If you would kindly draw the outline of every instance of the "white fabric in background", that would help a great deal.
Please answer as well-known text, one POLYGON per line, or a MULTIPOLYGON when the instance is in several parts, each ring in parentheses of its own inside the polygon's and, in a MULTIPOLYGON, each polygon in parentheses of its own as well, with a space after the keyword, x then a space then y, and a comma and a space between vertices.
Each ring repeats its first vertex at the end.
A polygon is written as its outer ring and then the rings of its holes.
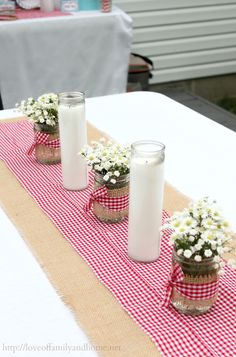
POLYGON ((77 90, 86 92, 86 97, 91 97, 126 92, 126 86, 132 31, 132 22, 129 16, 119 9, 115 8, 111 13, 102 13, 98 11, 86 11, 67 16, 60 17, 0 22, 0 88, 4 109, 14 107, 16 103, 29 97, 36 97, 44 93, 77 90))

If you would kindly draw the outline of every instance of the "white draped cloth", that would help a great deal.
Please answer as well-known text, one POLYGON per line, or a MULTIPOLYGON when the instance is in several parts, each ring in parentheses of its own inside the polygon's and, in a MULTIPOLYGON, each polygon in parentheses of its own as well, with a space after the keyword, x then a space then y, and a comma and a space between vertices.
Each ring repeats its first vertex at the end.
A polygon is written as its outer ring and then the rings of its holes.
POLYGON ((66 16, 0 22, 0 90, 4 108, 14 107, 16 102, 32 97, 37 97, 43 93, 79 90, 85 92, 86 97, 102 96, 109 94, 122 93, 126 91, 126 85, 132 33, 132 22, 129 16, 116 7, 111 13, 102 13, 98 11, 86 11, 66 16))

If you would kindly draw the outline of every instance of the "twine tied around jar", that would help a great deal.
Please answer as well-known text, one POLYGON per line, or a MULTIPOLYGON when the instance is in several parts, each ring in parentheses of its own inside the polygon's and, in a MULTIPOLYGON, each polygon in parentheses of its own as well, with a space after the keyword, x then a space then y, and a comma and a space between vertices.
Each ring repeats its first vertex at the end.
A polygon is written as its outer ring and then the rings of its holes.
POLYGON ((48 141, 50 134, 48 134, 41 132, 35 132, 34 135, 34 142, 27 152, 28 155, 31 155, 33 152, 36 146, 37 145, 39 144, 44 145, 50 148, 60 148, 60 140, 59 138, 48 141))
POLYGON ((184 280, 185 276, 179 264, 175 264, 171 273, 168 281, 166 285, 166 290, 164 298, 161 305, 168 307, 170 303, 173 289, 175 289, 180 295, 185 297, 191 300, 205 300, 213 298, 217 292, 219 283, 219 279, 212 281, 200 283, 200 276, 198 283, 192 283, 194 282, 189 283, 184 280))
POLYGON ((103 185, 91 193, 90 196, 88 203, 85 206, 85 210, 86 212, 90 210, 92 206, 94 201, 98 202, 99 203, 110 210, 115 211, 119 211, 124 210, 128 208, 129 199, 129 195, 125 195, 116 197, 110 197, 108 194, 107 186, 103 185))

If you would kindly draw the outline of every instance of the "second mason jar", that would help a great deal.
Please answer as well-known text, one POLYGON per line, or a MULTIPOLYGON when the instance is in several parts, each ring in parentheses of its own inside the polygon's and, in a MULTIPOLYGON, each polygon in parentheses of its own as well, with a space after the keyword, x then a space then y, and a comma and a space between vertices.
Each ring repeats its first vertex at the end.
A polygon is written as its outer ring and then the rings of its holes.
POLYGON ((59 94, 59 105, 58 109, 61 150, 62 175, 64 188, 71 190, 81 190, 87 187, 88 182, 87 165, 85 158, 78 154, 87 142, 87 129, 85 115, 85 97, 83 92, 67 92, 59 94))
MULTIPOLYGON (((94 181, 94 191, 101 187, 105 185, 107 190, 108 198, 116 198, 118 199, 124 196, 129 194, 129 174, 122 175, 116 178, 116 183, 114 184, 104 181, 102 173, 95 172, 94 181)), ((115 223, 119 222, 123 220, 127 217, 128 213, 128 207, 122 208, 118 210, 112 210, 106 207, 95 200, 93 204, 93 212, 98 219, 103 222, 108 223, 115 223)))

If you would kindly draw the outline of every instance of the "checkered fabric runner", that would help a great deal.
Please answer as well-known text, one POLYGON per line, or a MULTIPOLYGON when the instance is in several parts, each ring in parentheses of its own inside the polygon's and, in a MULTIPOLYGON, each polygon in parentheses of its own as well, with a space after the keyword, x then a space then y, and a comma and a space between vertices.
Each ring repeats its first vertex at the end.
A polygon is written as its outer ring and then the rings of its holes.
POLYGON ((166 287, 166 292, 163 301, 162 305, 169 306, 170 301, 173 288, 175 288, 179 294, 186 297, 191 300, 200 300, 209 299, 213 297, 217 292, 218 287, 219 283, 219 280, 208 283, 198 284, 189 283, 183 282, 184 276, 183 272, 179 264, 175 264, 168 280, 166 287))
POLYGON ((16 14, 17 19, 28 19, 41 18, 54 17, 69 16, 72 14, 68 13, 64 13, 58 10, 55 10, 51 12, 44 12, 39 9, 25 9, 17 8, 16 11, 15 16, 16 14))
POLYGON ((88 211, 90 210, 94 201, 95 201, 101 204, 105 207, 113 211, 119 211, 124 210, 128 208, 129 196, 125 195, 117 197, 109 197, 108 194, 107 189, 105 185, 103 185, 103 186, 97 189, 93 192, 90 195, 88 203, 85 206, 85 210, 88 211))
POLYGON ((52 140, 48 141, 48 139, 50 135, 42 132, 35 132, 34 135, 34 141, 30 148, 29 149, 27 153, 30 155, 32 154, 37 144, 41 144, 46 146, 50 148, 59 148, 60 146, 60 140, 59 138, 52 140))
MULTIPOLYGON (((235 336, 236 320, 236 272, 226 265, 225 274, 219 284, 219 298, 209 313, 196 317, 181 315, 174 310, 164 306, 160 306, 171 263, 171 248, 168 243, 168 233, 163 236, 160 257, 156 262, 148 264, 139 264, 130 260, 127 255, 127 233, 128 223, 127 219, 120 223, 107 225, 96 220, 91 212, 85 212, 83 208, 91 193, 93 177, 90 173, 90 184, 87 189, 79 192, 67 191, 62 187, 61 165, 41 165, 36 162, 33 157, 25 154, 33 138, 32 128, 29 123, 23 121, 15 123, 0 124, 0 157, 14 174, 23 186, 58 228, 64 236, 92 269, 96 276, 110 291, 130 316, 152 339, 163 356, 170 357, 231 357, 236 356, 235 336)), ((162 217, 166 218, 168 214, 164 212, 162 217)))

